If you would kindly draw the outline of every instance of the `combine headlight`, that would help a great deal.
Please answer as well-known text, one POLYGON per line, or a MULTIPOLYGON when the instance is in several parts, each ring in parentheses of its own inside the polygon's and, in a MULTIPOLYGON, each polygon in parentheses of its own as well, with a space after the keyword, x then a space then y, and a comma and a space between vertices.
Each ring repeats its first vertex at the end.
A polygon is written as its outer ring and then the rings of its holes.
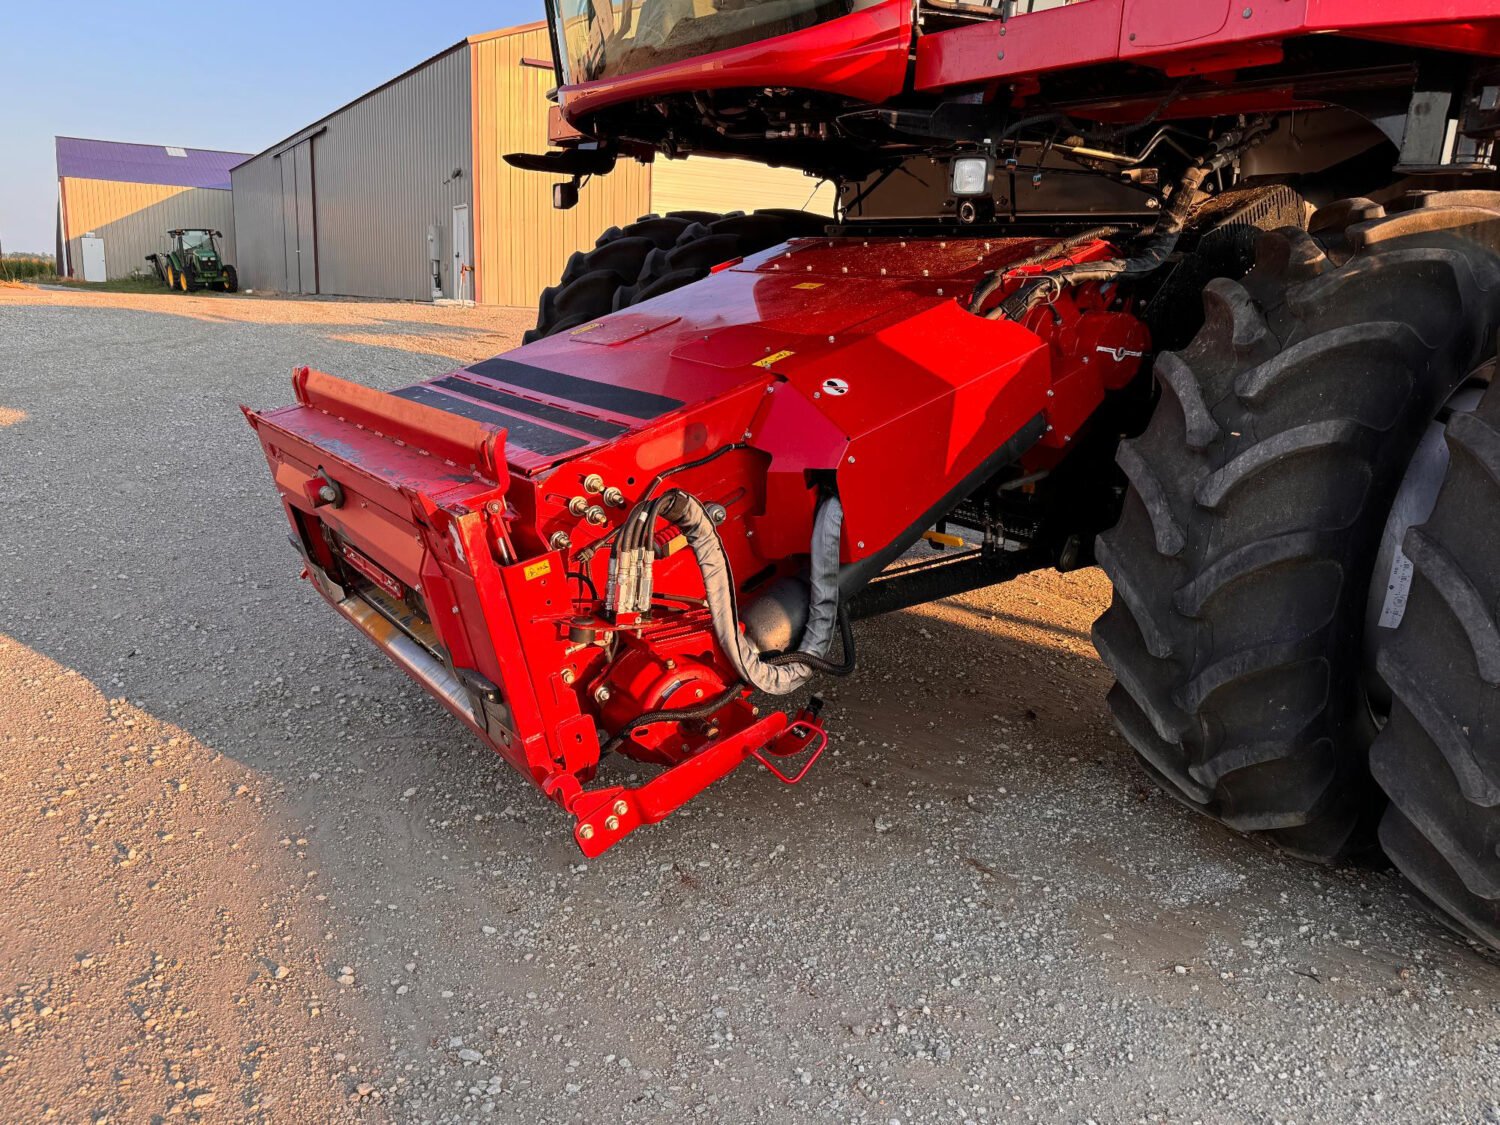
POLYGON ((988 158, 980 156, 954 158, 951 165, 952 192, 956 196, 983 195, 988 193, 990 164, 988 158))

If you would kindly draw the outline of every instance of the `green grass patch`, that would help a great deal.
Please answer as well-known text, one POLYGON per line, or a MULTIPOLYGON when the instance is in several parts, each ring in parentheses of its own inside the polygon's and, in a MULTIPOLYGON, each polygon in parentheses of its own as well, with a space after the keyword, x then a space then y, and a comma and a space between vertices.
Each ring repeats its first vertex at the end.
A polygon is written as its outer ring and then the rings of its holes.
POLYGON ((81 280, 58 277, 54 275, 37 277, 33 280, 40 284, 53 285, 88 291, 139 293, 157 293, 168 292, 160 281, 151 276, 136 276, 114 279, 103 282, 86 282, 81 280))
POLYGON ((0 280, 27 280, 55 275, 55 264, 52 258, 17 254, 0 257, 0 280))

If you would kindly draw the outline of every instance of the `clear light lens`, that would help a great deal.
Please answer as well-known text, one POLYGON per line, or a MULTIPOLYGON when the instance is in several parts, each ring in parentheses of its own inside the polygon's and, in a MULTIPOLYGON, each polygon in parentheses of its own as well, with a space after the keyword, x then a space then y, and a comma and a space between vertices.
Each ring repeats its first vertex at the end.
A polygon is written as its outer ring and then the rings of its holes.
POLYGON ((952 161, 952 189, 954 195, 977 195, 986 193, 988 176, 988 160, 983 157, 960 157, 952 161))

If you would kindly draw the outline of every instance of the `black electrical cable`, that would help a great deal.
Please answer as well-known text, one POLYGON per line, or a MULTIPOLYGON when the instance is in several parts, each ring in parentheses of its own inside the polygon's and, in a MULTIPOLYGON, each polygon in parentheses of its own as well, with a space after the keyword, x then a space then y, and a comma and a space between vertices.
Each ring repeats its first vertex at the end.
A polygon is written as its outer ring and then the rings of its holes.
POLYGON ((734 700, 744 688, 744 684, 737 681, 720 694, 700 704, 690 707, 645 712, 623 726, 617 734, 607 742, 601 750, 601 756, 615 751, 626 739, 632 731, 640 727, 660 722, 682 722, 709 716, 734 700))
POLYGON ((843 657, 842 661, 837 664, 811 653, 792 651, 773 656, 763 656, 762 660, 765 664, 773 666, 800 665, 825 674, 841 677, 852 674, 856 666, 855 644, 852 623, 845 607, 841 604, 837 613, 843 657))
POLYGON ((1020 269, 1045 263, 1068 256, 1073 250, 1094 241, 1110 239, 1119 233, 1119 226, 1098 226, 1071 237, 1059 244, 1051 244, 986 275, 977 286, 970 300, 969 312, 978 313, 986 300, 1020 269))
POLYGON ((590 593, 591 598, 596 601, 600 599, 597 588, 590 576, 589 576, 581 567, 578 571, 570 573, 570 576, 578 581, 582 585, 586 585, 590 593))

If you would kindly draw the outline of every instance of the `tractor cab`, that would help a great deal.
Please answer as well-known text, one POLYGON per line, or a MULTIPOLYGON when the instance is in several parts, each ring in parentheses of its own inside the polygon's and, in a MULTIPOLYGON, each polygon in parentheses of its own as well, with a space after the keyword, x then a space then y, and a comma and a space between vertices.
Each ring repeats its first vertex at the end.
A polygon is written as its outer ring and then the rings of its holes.
POLYGON ((174 240, 174 250, 193 253, 201 258, 206 257, 216 258, 220 257, 217 239, 222 238, 222 232, 208 229, 182 229, 169 232, 174 240))

